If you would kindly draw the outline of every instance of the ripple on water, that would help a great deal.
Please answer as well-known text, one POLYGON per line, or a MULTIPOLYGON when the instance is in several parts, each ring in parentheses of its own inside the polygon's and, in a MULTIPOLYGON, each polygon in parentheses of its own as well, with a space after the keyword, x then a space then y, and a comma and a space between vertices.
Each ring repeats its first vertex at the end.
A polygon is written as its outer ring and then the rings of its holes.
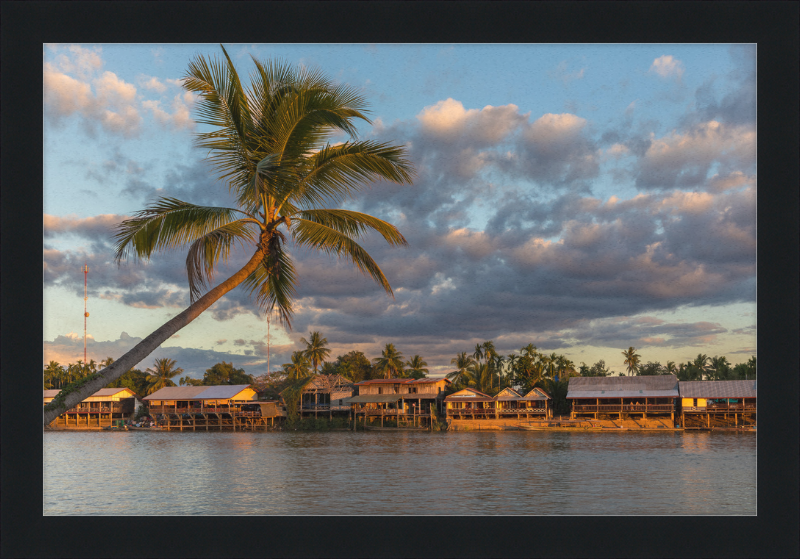
POLYGON ((44 515, 260 514, 279 515, 369 514, 376 515, 459 514, 463 515, 652 514, 756 514, 756 434, 718 433, 593 433, 496 431, 439 433, 381 432, 170 433, 166 432, 96 432, 44 433, 44 515))

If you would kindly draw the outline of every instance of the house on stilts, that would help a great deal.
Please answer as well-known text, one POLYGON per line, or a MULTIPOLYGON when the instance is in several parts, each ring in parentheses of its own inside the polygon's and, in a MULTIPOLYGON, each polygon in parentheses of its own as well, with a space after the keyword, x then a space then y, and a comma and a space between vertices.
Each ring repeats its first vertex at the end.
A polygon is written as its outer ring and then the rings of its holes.
POLYGON ((365 424, 380 421, 381 427, 387 419, 395 422, 398 427, 402 422, 407 426, 420 426, 431 423, 432 413, 441 414, 445 390, 452 382, 445 378, 433 378, 411 379, 397 378, 395 379, 376 379, 363 381, 353 385, 355 394, 344 402, 350 405, 356 421, 360 415, 365 424))
POLYGON ((669 418, 674 426, 678 395, 678 381, 674 375, 656 375, 652 376, 594 377, 570 377, 566 399, 571 403, 571 419, 586 417, 597 419, 622 419, 626 417, 640 417, 645 420, 649 417, 669 418))
POLYGON ((702 429, 752 427, 756 426, 757 404, 757 380, 733 380, 731 381, 679 381, 678 386, 680 397, 680 410, 681 426, 685 429, 702 429))
POLYGON ((149 407, 149 413, 157 418, 160 426, 167 430, 193 431, 200 430, 259 430, 274 425, 275 418, 284 415, 276 402, 257 402, 257 392, 249 385, 215 385, 213 386, 189 386, 165 387, 144 398, 149 407))
MULTIPOLYGON (((112 425, 114 420, 124 420, 133 418, 140 403, 132 390, 128 388, 103 388, 85 399, 72 408, 63 413, 50 423, 49 428, 68 428, 72 429, 89 428, 100 428, 112 425)), ((62 390, 57 389, 45 389, 43 393, 43 405, 49 404, 62 390)))

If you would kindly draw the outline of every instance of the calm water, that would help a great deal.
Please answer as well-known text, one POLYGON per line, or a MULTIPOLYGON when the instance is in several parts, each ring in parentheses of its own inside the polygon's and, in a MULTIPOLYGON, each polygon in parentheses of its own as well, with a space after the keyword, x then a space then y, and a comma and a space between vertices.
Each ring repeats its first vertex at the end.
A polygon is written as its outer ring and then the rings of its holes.
POLYGON ((493 515, 559 514, 756 515, 756 434, 723 432, 665 433, 491 432, 327 432, 217 433, 137 432, 44 432, 44 515, 237 515, 242 514, 287 515, 425 515, 438 514, 493 515))

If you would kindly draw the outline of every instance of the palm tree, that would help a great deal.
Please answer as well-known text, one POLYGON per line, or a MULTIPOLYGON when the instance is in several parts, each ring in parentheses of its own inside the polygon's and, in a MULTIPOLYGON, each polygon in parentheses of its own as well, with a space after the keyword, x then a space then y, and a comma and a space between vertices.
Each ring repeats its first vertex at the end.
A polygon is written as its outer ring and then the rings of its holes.
POLYGON ((168 358, 160 358, 155 360, 153 368, 149 368, 144 371, 151 376, 146 392, 147 396, 162 388, 177 385, 170 379, 183 373, 183 368, 175 368, 176 361, 168 358))
POLYGON ((491 371, 488 363, 473 362, 466 370, 466 374, 467 386, 473 387, 482 392, 486 393, 490 393, 492 389, 492 384, 491 371))
POLYGON ((708 367, 709 357, 704 354, 698 354, 698 356, 689 364, 694 368, 695 372, 699 377, 698 380, 704 380, 704 376, 708 373, 709 369, 708 367))
POLYGON ((455 366, 456 370, 446 375, 446 378, 450 379, 456 386, 462 386, 467 382, 467 378, 466 374, 467 368, 476 362, 472 357, 467 355, 465 351, 450 360, 451 365, 455 366))
POLYGON ((395 226, 364 213, 340 209, 323 209, 352 199, 366 184, 380 179, 410 185, 413 171, 404 147, 356 139, 355 120, 371 121, 365 116, 366 102, 353 87, 336 85, 317 71, 295 69, 283 63, 262 63, 254 59, 255 71, 246 90, 225 48, 223 60, 198 56, 190 63, 183 87, 198 95, 198 122, 214 129, 197 134, 197 146, 209 150, 209 159, 236 200, 236 208, 204 207, 165 197, 120 224, 116 234, 116 259, 119 263, 129 257, 148 260, 155 252, 190 245, 186 262, 191 305, 155 331, 91 381, 45 409, 43 419, 45 426, 65 409, 118 378, 235 287, 245 285, 264 312, 278 311, 278 319, 290 329, 297 274, 287 245, 324 252, 350 261, 392 296, 392 290, 382 270, 356 241, 374 230, 393 246, 408 244, 395 226), (245 266, 207 292, 219 263, 227 261, 232 250, 238 246, 251 254, 245 266), (333 134, 343 132, 351 139, 334 147, 327 142, 333 134))
POLYGON ((406 376, 414 378, 424 378, 428 374, 429 370, 427 367, 428 364, 418 355, 414 355, 406 364, 406 376))
POLYGON ((677 374, 677 369, 676 365, 674 361, 667 361, 665 368, 666 372, 666 374, 677 374))
POLYGON ((624 357, 624 365, 626 365, 629 376, 636 373, 638 369, 638 364, 640 360, 640 355, 636 354, 635 348, 631 346, 628 350, 625 350, 621 352, 624 357))
POLYGON ((310 376, 310 368, 309 370, 310 361, 307 355, 304 351, 294 351, 291 357, 291 363, 289 363, 282 365, 287 374, 287 378, 293 380, 298 380, 310 376))
POLYGON ((374 360, 376 370, 384 373, 385 378, 392 378, 400 375, 403 370, 403 357, 401 353, 397 351, 394 345, 388 342, 382 352, 382 357, 376 358, 374 360))
POLYGON ((527 345, 520 350, 521 354, 527 356, 531 358, 535 358, 538 353, 538 348, 531 343, 527 345))
POLYGON ((64 368, 57 362, 51 360, 48 365, 44 370, 44 388, 47 389, 60 388, 62 385, 62 379, 64 372, 64 368))
POLYGON ((730 365, 725 356, 716 356, 710 359, 710 371, 714 380, 723 380, 728 378, 730 369, 730 365))
POLYGON ((476 361, 480 363, 480 362, 484 356, 483 350, 483 346, 480 344, 476 344, 475 350, 472 355, 472 356, 476 361))
POLYGON ((299 339, 301 343, 306 344, 306 348, 305 353, 313 366, 314 372, 316 374, 318 365, 328 357, 330 353, 330 349, 327 348, 327 339, 321 337, 319 332, 310 332, 309 341, 304 338, 299 339))

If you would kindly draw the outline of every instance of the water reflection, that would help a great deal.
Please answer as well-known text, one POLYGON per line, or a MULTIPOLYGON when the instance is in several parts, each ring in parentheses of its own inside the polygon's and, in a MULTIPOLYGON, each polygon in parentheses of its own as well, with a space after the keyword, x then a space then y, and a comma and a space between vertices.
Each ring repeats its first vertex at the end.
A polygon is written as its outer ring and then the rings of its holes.
POLYGON ((72 432, 44 434, 44 514, 264 514, 269 515, 384 514, 530 515, 536 514, 756 514, 756 438, 754 434, 718 433, 628 433, 510 432, 476 432, 432 433, 397 432, 263 433, 72 432), (107 499, 107 488, 111 486, 120 498, 107 499))

